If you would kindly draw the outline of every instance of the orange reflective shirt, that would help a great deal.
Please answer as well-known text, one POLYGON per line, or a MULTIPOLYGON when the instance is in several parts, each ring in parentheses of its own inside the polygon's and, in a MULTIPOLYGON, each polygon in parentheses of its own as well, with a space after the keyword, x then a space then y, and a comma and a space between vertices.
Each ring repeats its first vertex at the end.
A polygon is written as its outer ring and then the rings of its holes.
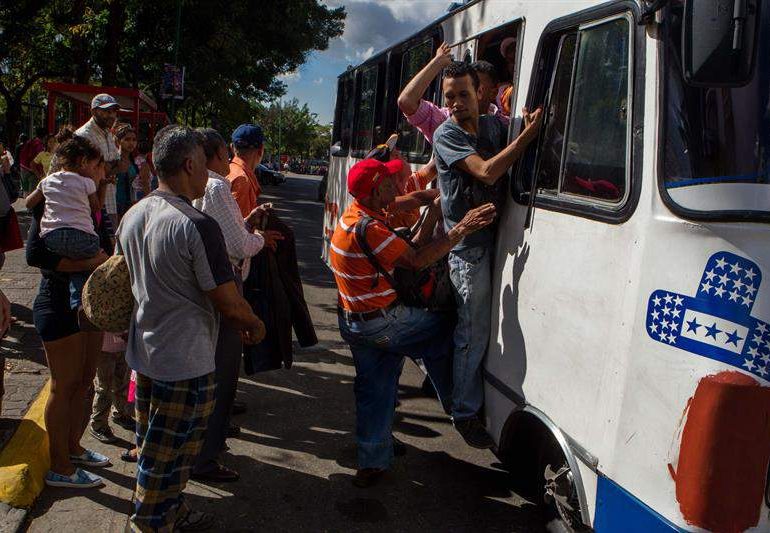
POLYGON ((389 307, 397 298, 397 294, 391 285, 376 271, 358 245, 355 238, 355 225, 365 214, 375 220, 367 226, 366 237, 368 243, 383 268, 388 271, 393 271, 396 261, 409 247, 408 243, 389 230, 383 222, 384 213, 377 213, 363 206, 354 200, 340 218, 331 240, 329 257, 331 266, 338 289, 338 300, 340 307, 353 312, 364 312, 389 307))
POLYGON ((227 177, 231 184, 231 192, 237 203, 244 218, 248 216, 253 209, 257 207, 257 201, 261 191, 261 187, 253 168, 249 169, 243 160, 239 157, 235 156, 230 163, 230 171, 227 177))
MULTIPOLYGON (((387 217, 387 221, 390 226, 394 228, 401 228, 403 227, 410 228, 419 220, 420 214, 420 208, 403 211, 397 211, 393 213, 388 213, 387 217)), ((417 191, 425 190, 435 176, 431 176, 420 171, 416 171, 408 178, 403 191, 399 191, 401 196, 417 191)))

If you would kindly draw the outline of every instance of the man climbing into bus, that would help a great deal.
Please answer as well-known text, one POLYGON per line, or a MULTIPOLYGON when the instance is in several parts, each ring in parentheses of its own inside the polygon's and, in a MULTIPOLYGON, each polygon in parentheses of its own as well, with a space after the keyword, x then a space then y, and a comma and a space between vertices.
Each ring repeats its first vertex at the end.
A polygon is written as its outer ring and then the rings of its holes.
MULTIPOLYGON (((437 127, 449 117, 451 113, 449 106, 441 107, 424 99, 423 96, 430 85, 442 70, 453 62, 451 48, 445 43, 441 43, 433 59, 407 83, 398 98, 398 105, 410 124, 419 130, 425 137, 428 142, 433 143, 434 133, 437 127)), ((491 116, 495 116, 501 123, 503 128, 507 130, 510 120, 509 115, 503 113, 495 103, 498 95, 499 80, 495 67, 487 61, 476 61, 470 65, 476 74, 479 81, 479 108, 481 114, 486 113, 491 116)))
POLYGON ((356 429, 358 468, 353 484, 362 488, 374 485, 391 465, 394 455, 394 440, 391 433, 396 401, 397 383, 405 355, 423 360, 440 398, 445 405, 450 395, 450 367, 453 348, 450 323, 442 315, 424 309, 405 305, 403 291, 398 292, 389 273, 397 267, 418 270, 430 265, 444 256, 463 239, 491 223, 495 215, 494 205, 488 204, 469 210, 446 234, 421 247, 414 246, 391 231, 385 221, 385 208, 393 202, 396 196, 395 176, 401 172, 404 163, 399 158, 385 163, 369 158, 351 167, 347 180, 348 191, 354 199, 339 220, 331 241, 330 262, 338 289, 338 315, 340 334, 350 346, 355 365, 356 429))
MULTIPOLYGON (((506 130, 498 119, 490 115, 479 116, 480 88, 478 76, 469 63, 453 62, 444 71, 442 90, 445 102, 451 111, 451 117, 436 128, 434 136, 434 148, 445 228, 449 231, 477 205, 491 201, 499 204, 505 193, 497 182, 523 153, 529 143, 537 137, 542 118, 542 109, 531 113, 523 109, 524 131, 506 147, 506 130)), ((458 242, 449 254, 450 277, 455 290, 458 319, 454 334, 453 391, 452 415, 455 426, 470 446, 487 449, 493 444, 478 416, 483 403, 482 363, 486 350, 490 328, 491 269, 494 241, 494 228, 489 226, 458 242)))

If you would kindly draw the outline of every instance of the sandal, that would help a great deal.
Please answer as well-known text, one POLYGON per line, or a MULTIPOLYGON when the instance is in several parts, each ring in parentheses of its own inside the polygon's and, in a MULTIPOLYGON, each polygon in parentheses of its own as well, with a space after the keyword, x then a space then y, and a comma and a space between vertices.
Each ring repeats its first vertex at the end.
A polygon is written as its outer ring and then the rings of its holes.
POLYGON ((174 531, 204 531, 210 529, 214 524, 216 518, 214 514, 200 511, 190 510, 184 515, 176 520, 174 527, 174 531))
POLYGON ((125 462, 132 463, 136 463, 138 459, 137 455, 132 453, 133 449, 128 449, 123 451, 120 455, 120 459, 125 462))

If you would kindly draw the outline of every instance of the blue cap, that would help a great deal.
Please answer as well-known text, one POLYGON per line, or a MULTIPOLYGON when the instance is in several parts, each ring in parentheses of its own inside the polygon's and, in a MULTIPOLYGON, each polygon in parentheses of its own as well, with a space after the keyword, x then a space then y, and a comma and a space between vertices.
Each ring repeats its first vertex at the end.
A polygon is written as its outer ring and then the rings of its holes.
POLYGON ((233 144, 238 148, 258 148, 262 146, 264 141, 264 136, 262 128, 258 125, 254 124, 241 124, 233 131, 231 138, 233 144))

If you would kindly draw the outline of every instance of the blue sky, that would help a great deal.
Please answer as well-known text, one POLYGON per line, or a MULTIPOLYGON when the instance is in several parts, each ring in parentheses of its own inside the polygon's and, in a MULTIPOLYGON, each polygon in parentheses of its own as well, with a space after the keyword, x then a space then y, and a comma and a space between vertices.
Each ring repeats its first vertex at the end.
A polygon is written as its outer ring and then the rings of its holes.
POLYGON ((336 92, 336 78, 350 65, 358 64, 377 52, 417 31, 445 12, 451 1, 447 0, 322 0, 326 4, 333 7, 344 5, 347 11, 344 34, 330 42, 329 48, 325 51, 313 53, 300 69, 281 78, 287 85, 286 99, 296 98, 302 103, 306 102, 313 112, 317 113, 321 123, 332 123, 336 92))

